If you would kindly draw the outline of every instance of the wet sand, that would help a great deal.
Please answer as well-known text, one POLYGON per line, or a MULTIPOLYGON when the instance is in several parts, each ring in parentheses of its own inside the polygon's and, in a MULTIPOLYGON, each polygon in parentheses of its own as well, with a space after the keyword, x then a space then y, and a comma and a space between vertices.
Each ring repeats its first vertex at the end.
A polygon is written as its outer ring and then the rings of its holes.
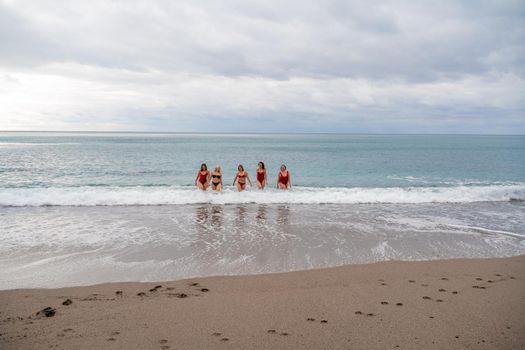
POLYGON ((524 349, 525 343, 525 255, 512 258, 465 259, 419 262, 390 262, 275 274, 202 278, 156 283, 115 283, 73 288, 12 290, 0 291, 0 349, 299 349, 524 349))

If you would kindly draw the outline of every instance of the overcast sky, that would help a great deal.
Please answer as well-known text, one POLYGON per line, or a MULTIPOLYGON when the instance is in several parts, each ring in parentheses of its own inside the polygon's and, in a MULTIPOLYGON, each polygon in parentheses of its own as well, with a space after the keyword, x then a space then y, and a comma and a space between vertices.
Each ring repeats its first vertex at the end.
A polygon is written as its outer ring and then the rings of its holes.
POLYGON ((85 1, 26 1, 0 0, 0 130, 24 130, 286 132, 525 133, 525 1, 489 1, 269 1, 150 1, 85 1))

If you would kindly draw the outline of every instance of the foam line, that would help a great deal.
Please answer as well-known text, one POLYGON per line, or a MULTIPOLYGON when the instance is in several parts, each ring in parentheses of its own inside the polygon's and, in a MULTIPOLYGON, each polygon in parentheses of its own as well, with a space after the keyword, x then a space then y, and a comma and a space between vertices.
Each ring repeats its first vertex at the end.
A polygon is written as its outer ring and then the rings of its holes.
POLYGON ((232 188, 227 188, 221 193, 203 192, 193 187, 183 186, 89 187, 11 188, 0 188, 0 206, 102 206, 129 205, 208 204, 245 204, 249 203, 270 204, 344 204, 367 203, 451 203, 496 202, 516 200, 520 201, 525 200, 525 185, 493 185, 487 186, 426 187, 388 188, 330 188, 296 187, 288 191, 279 191, 270 189, 263 192, 252 189, 239 194, 232 188))

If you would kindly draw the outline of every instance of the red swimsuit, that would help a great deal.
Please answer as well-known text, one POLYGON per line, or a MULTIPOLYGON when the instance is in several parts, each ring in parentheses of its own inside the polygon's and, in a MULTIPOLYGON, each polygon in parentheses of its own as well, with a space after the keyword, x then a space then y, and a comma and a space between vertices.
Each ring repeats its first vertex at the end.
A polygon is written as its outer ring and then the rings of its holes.
POLYGON ((286 172, 286 176, 282 175, 282 172, 279 172, 279 183, 283 184, 283 185, 287 186, 289 181, 289 175, 287 170, 286 172))
POLYGON ((257 182, 258 180, 261 184, 265 179, 265 171, 260 171, 262 172, 257 171, 257 182))
POLYGON ((238 179, 237 181, 240 186, 244 189, 246 185, 246 180, 244 179, 247 175, 246 173, 242 174, 242 175, 238 173, 237 175, 238 179), (243 180, 241 183, 241 179, 243 180))
POLYGON ((199 181, 201 184, 205 184, 207 181, 208 171, 207 171, 203 174, 200 170, 199 175, 199 181))

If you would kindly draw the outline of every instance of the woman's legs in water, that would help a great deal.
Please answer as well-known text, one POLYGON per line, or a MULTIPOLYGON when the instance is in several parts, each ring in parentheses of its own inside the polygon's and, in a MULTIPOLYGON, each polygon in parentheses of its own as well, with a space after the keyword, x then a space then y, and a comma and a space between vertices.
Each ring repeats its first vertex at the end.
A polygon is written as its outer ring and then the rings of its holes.
POLYGON ((286 185, 281 182, 279 182, 278 185, 280 189, 288 189, 288 186, 286 185))

